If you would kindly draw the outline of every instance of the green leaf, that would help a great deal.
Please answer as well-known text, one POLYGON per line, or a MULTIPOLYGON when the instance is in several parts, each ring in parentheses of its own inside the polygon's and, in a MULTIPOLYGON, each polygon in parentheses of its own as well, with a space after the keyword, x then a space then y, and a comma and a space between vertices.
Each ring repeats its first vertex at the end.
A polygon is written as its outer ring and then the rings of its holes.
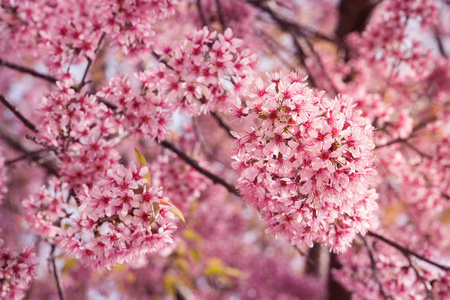
MULTIPOLYGON (((138 166, 142 168, 147 166, 147 163, 145 157, 141 154, 137 148, 135 148, 136 157, 138 166)), ((147 179, 147 183, 150 187, 151 183, 151 181, 150 172, 149 172, 142 177, 146 179, 147 179)))
POLYGON ((186 227, 188 227, 185 219, 182 213, 176 206, 161 199, 159 202, 161 204, 166 205, 170 207, 169 210, 173 213, 184 223, 186 227))

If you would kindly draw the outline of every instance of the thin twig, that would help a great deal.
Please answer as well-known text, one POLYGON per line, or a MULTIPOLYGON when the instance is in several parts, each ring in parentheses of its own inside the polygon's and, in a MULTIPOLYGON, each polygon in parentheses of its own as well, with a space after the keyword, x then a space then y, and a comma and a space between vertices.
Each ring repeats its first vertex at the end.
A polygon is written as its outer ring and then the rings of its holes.
POLYGON ((424 285, 428 300, 434 300, 434 297, 430 288, 428 285, 428 283, 425 279, 419 272, 419 271, 413 263, 410 256, 405 254, 405 256, 407 259, 409 263, 410 267, 412 267, 416 275, 416 276, 422 283, 424 285))
POLYGON ((83 88, 86 83, 86 78, 91 66, 95 60, 101 47, 101 44, 104 39, 107 33, 103 32, 98 42, 96 49, 94 53, 95 55, 94 59, 92 59, 88 57, 86 57, 88 61, 86 68, 81 81, 76 90, 79 91, 83 88))
POLYGON ((30 159, 38 164, 42 166, 47 170, 49 174, 52 174, 58 177, 59 177, 58 171, 57 170, 55 166, 51 163, 47 161, 42 162, 42 159, 39 154, 37 154, 31 153, 34 151, 29 149, 23 145, 18 141, 21 140, 17 137, 14 137, 5 131, 1 130, 1 126, 0 129, 0 138, 4 141, 12 148, 29 156, 30 159))
POLYGON ((232 129, 222 120, 222 118, 215 113, 213 112, 211 112, 211 114, 213 117, 218 123, 220 127, 222 127, 231 138, 235 139, 235 138, 231 133, 232 129))
POLYGON ((11 112, 13 112, 16 117, 28 128, 34 132, 38 132, 35 125, 19 112, 17 108, 13 105, 1 94, 0 95, 0 102, 4 104, 11 112))
POLYGON ((0 58, 0 66, 4 66, 17 71, 24 73, 26 73, 35 77, 43 79, 54 84, 58 81, 58 79, 52 76, 40 73, 30 68, 8 62, 0 58))
POLYGON ((393 300, 393 297, 385 291, 382 283, 380 280, 378 270, 376 266, 376 263, 374 251, 365 238, 361 236, 361 238, 367 249, 371 263, 372 273, 373 271, 373 276, 378 284, 380 291, 383 296, 384 300, 388 298, 393 300))
POLYGON ((7 166, 12 165, 15 163, 20 161, 26 159, 31 156, 34 156, 43 152, 48 151, 45 149, 39 149, 41 150, 32 151, 28 153, 24 153, 24 154, 14 159, 12 159, 5 161, 5 165, 7 166))
POLYGON ((234 186, 227 182, 222 178, 216 175, 201 167, 198 162, 193 159, 174 145, 165 140, 160 143, 164 148, 168 149, 176 154, 180 158, 193 168, 210 179, 215 183, 223 186, 231 193, 240 196, 237 190, 234 186))
POLYGON ((268 13, 271 17, 279 26, 283 30, 289 32, 295 32, 296 34, 307 35, 305 36, 321 39, 333 43, 337 43, 336 38, 327 36, 321 33, 315 31, 311 29, 287 20, 281 17, 268 6, 264 2, 266 1, 252 0, 247 0, 248 3, 259 9, 264 12, 268 13))
POLYGON ((54 254, 56 248, 55 245, 52 245, 50 256, 50 258, 49 258, 52 264, 53 270, 53 274, 56 282, 59 298, 61 300, 65 300, 64 292, 61 279, 58 271, 56 266, 54 254))
POLYGON ((401 245, 382 236, 371 231, 368 231, 368 235, 380 240, 389 245, 404 253, 414 256, 419 259, 439 268, 445 271, 450 271, 450 266, 446 266, 433 261, 413 251, 408 249, 401 245))
POLYGON ((36 143, 37 144, 47 148, 51 150, 56 153, 60 152, 59 151, 57 148, 47 143, 37 140, 37 138, 33 136, 31 136, 27 134, 26 137, 28 139, 36 143))
POLYGON ((443 57, 448 58, 448 56, 444 47, 441 36, 437 27, 437 25, 434 31, 434 34, 438 47, 440 53, 443 57))

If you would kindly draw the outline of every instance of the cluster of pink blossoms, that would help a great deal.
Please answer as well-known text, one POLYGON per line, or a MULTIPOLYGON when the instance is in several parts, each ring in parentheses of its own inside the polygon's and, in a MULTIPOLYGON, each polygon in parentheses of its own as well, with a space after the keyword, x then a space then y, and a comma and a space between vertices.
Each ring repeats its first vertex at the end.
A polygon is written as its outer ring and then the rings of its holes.
POLYGON ((170 201, 165 197, 164 190, 151 187, 146 184, 146 179, 141 178, 148 172, 148 167, 138 168, 133 163, 127 168, 121 165, 114 165, 106 173, 105 177, 94 183, 91 188, 84 186, 84 192, 80 192, 75 199, 78 205, 78 209, 65 224, 70 227, 65 234, 56 238, 59 247, 81 259, 86 264, 100 268, 108 268, 117 263, 126 263, 149 253, 154 253, 172 242, 172 234, 176 228, 174 220, 175 216, 170 210, 170 201))
MULTIPOLYGON (((0 299, 10 300, 21 299, 25 296, 25 292, 28 287, 28 283, 35 275, 35 271, 37 263, 35 247, 33 246, 27 246, 20 252, 7 249, 0 249, 0 299)), ((4 241, 0 238, 0 247, 3 245, 4 241)))
POLYGON ((96 50, 103 36, 112 45, 118 48, 127 55, 134 56, 150 51, 156 37, 154 23, 162 21, 175 14, 178 0, 112 0, 28 0, 18 1, 2 0, 0 7, 0 24, 4 30, 4 47, 10 51, 27 49, 29 53, 36 56, 45 53, 41 58, 45 59, 44 63, 51 69, 52 73, 60 73, 66 66, 85 58, 94 59, 96 50))
POLYGON ((126 131, 152 138, 156 137, 161 140, 168 134, 167 126, 174 111, 179 107, 184 113, 195 115, 236 104, 240 90, 250 79, 249 75, 254 67, 256 59, 249 51, 242 49, 242 41, 234 37, 230 29, 226 30, 224 34, 210 33, 206 27, 202 30, 194 31, 173 48, 169 46, 161 50, 155 50, 160 56, 159 68, 151 68, 136 75, 138 82, 139 90, 137 91, 127 79, 122 77, 114 78, 96 95, 116 105, 118 114, 117 121, 126 131))
POLYGON ((69 183, 71 187, 78 187, 84 184, 90 184, 101 176, 112 165, 118 162, 120 157, 117 151, 113 147, 115 140, 110 136, 116 132, 114 116, 106 106, 98 101, 97 97, 84 93, 79 93, 69 86, 68 81, 63 84, 58 82, 58 89, 42 99, 38 112, 39 117, 38 128, 39 132, 37 136, 39 141, 47 144, 54 149, 61 162, 58 167, 63 180, 69 183))
POLYGON ((352 293, 351 300, 378 299, 432 299, 441 300, 448 299, 450 295, 450 274, 422 262, 414 257, 409 257, 400 251, 388 245, 374 241, 372 238, 366 238, 367 247, 365 247, 359 242, 350 250, 339 256, 339 262, 344 266, 340 269, 333 269, 333 277, 344 286, 344 288, 352 293))
POLYGON ((52 239, 57 235, 63 234, 63 231, 60 227, 60 221, 64 218, 68 216, 67 210, 68 206, 67 202, 68 196, 66 192, 67 190, 67 184, 63 184, 57 180, 52 180, 49 185, 49 187, 42 186, 40 190, 35 193, 27 199, 22 202, 22 207, 26 221, 32 230, 38 234, 48 239, 52 239))
POLYGON ((330 245, 333 251, 338 252, 347 248, 358 233, 364 234, 372 224, 377 206, 375 200, 377 196, 374 190, 368 189, 369 180, 376 172, 372 166, 374 145, 372 138, 372 128, 356 109, 349 98, 342 96, 331 99, 323 92, 318 92, 307 87, 304 76, 293 73, 284 78, 277 73, 269 75, 271 82, 267 83, 260 79, 256 80, 256 87, 244 109, 238 109, 234 112, 244 123, 244 132, 234 134, 238 140, 234 140, 235 161, 232 166, 241 174, 238 186, 245 200, 260 211, 268 226, 268 232, 281 233, 295 244, 305 243, 310 246, 317 242, 330 245))

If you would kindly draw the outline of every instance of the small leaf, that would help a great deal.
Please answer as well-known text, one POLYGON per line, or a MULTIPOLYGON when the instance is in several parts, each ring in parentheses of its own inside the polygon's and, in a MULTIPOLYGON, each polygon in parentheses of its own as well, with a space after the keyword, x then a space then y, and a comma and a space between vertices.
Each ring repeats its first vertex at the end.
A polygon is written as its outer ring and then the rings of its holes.
POLYGON ((188 227, 185 219, 182 213, 176 206, 165 201, 161 199, 159 202, 161 204, 166 205, 170 207, 169 210, 173 213, 184 223, 186 227, 188 227))
MULTIPOLYGON (((135 148, 136 157, 138 166, 142 168, 147 166, 147 163, 145 157, 141 154, 137 148, 135 148)), ((147 183, 150 187, 151 183, 151 180, 150 173, 148 170, 148 173, 143 176, 143 178, 147 179, 147 183)))

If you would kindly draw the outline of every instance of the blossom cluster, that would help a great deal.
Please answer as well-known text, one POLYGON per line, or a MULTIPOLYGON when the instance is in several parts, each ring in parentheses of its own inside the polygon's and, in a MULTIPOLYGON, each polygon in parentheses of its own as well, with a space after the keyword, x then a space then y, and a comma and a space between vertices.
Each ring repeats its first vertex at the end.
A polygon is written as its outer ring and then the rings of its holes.
POLYGON ((84 186, 84 191, 77 195, 76 200, 79 204, 78 210, 65 223, 69 228, 64 234, 56 238, 59 247, 81 259, 86 264, 99 268, 108 268, 117 263, 126 263, 149 253, 154 253, 172 242, 172 234, 176 228, 174 219, 175 215, 170 211, 171 203, 165 195, 163 190, 152 187, 146 183, 147 179, 142 178, 148 171, 147 167, 139 168, 132 164, 127 168, 121 165, 114 165, 106 172, 106 176, 93 184, 91 188, 84 186))
POLYGON ((83 184, 89 184, 99 178, 112 164, 117 163, 120 157, 117 151, 112 146, 115 140, 110 137, 116 132, 116 123, 110 110, 94 96, 89 94, 76 92, 67 82, 63 83, 57 82, 58 89, 42 99, 37 113, 39 118, 37 139, 52 148, 61 161, 59 165, 59 171, 64 181, 69 183, 71 187, 79 187, 83 184))
MULTIPOLYGON (((25 292, 28 287, 29 281, 35 277, 37 261, 36 257, 35 246, 27 246, 20 252, 4 248, 0 250, 0 296, 2 299, 9 300, 21 299, 25 296, 25 292)), ((0 238, 0 247, 3 245, 4 241, 0 238)))
POLYGON ((119 0, 112 1, 106 0, 99 1, 83 0, 58 0, 54 1, 44 0, 28 1, 2 1, 0 8, 0 23, 4 29, 4 40, 8 41, 3 45, 9 51, 19 50, 20 54, 25 49, 36 57, 45 52, 44 63, 51 69, 52 73, 59 73, 65 69, 64 67, 85 58, 94 59, 96 51, 103 38, 127 55, 133 56, 148 52, 153 44, 156 34, 154 26, 155 22, 165 20, 175 13, 178 0, 146 0, 142 1, 132 0, 123 1, 119 0))
POLYGON ((239 109, 234 112, 244 123, 244 133, 234 133, 236 139, 233 146, 235 153, 233 166, 240 173, 239 188, 244 200, 260 211, 268 226, 268 232, 280 233, 287 237, 295 244, 305 243, 310 246, 315 242, 331 245, 333 251, 340 252, 347 248, 357 233, 364 234, 371 225, 377 205, 375 201, 377 194, 368 188, 369 180, 376 172, 372 166, 374 144, 372 138, 372 128, 354 107, 350 98, 341 95, 331 100, 324 92, 318 92, 307 87, 304 77, 294 73, 284 78, 276 73, 269 75, 270 82, 265 82, 261 79, 257 79, 255 90, 250 96, 245 109, 239 109))
POLYGON ((393 247, 375 242, 371 239, 366 238, 366 248, 360 243, 356 243, 355 247, 347 252, 338 257, 343 268, 333 270, 333 277, 352 293, 351 300, 376 299, 381 297, 386 298, 405 299, 434 299, 441 300, 446 299, 450 296, 449 281, 449 274, 435 268, 419 263, 419 261, 413 257, 409 257, 393 247))
POLYGON ((66 192, 68 184, 64 184, 57 180, 50 181, 49 187, 43 186, 28 198, 22 201, 22 207, 26 221, 32 230, 38 234, 48 239, 53 239, 58 235, 64 234, 60 226, 61 219, 62 219, 68 216, 67 208, 68 208, 67 200, 68 196, 66 192))
POLYGON ((160 50, 155 50, 160 56, 159 68, 151 68, 136 75, 138 81, 139 91, 135 89, 128 79, 121 77, 115 77, 96 94, 117 106, 117 121, 126 131, 161 140, 168 134, 167 126, 174 111, 179 108, 186 114, 194 115, 207 112, 237 104, 237 97, 243 85, 250 80, 249 75, 254 67, 256 57, 247 50, 242 49, 242 41, 234 37, 230 28, 223 35, 211 32, 206 27, 201 30, 194 31, 175 46, 168 46, 160 50))

